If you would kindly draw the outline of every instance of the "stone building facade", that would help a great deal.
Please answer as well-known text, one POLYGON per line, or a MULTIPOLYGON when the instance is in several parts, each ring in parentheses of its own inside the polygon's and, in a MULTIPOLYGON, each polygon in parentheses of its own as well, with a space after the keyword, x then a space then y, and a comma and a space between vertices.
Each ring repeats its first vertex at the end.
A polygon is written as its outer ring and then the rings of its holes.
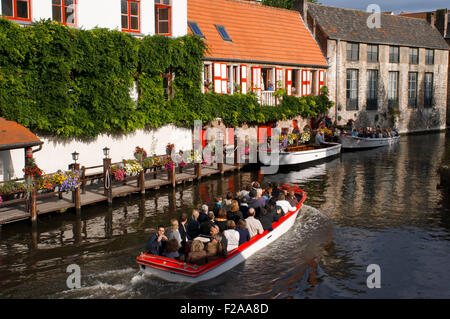
POLYGON ((444 129, 446 125, 446 113, 448 83, 449 47, 437 30, 421 19, 384 15, 380 17, 381 27, 370 28, 368 22, 371 18, 370 13, 357 10, 332 7, 297 1, 297 7, 323 51, 329 64, 326 80, 331 99, 336 102, 335 108, 330 110, 329 116, 341 126, 353 119, 356 127, 378 126, 383 127, 396 127, 401 133, 444 129))

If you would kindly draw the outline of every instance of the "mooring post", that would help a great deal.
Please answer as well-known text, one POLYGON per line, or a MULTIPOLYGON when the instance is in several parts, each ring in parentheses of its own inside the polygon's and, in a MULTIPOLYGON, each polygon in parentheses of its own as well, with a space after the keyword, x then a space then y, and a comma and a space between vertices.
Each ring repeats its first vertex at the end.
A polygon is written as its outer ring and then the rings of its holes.
POLYGON ((176 180, 175 175, 176 177, 175 167, 174 167, 168 170, 168 179, 172 186, 173 187, 175 188, 176 184, 176 180))
POLYGON ((85 194, 86 192, 86 167, 84 166, 82 166, 81 171, 81 180, 82 194, 85 194))
MULTIPOLYGON (((77 215, 81 213, 81 202, 80 187, 81 183, 78 183, 78 184, 75 190, 73 191, 72 192, 72 200, 75 205, 75 207, 77 215)), ((80 164, 74 163, 69 165, 69 170, 76 171, 80 174, 80 164)))
POLYGON ((37 186, 34 175, 32 178, 32 188, 30 200, 30 214, 32 225, 36 225, 37 223, 37 203, 36 205, 37 197, 37 186))
POLYGON ((110 173, 111 167, 111 159, 109 158, 104 158, 103 161, 103 167, 104 187, 104 194, 107 198, 108 204, 112 204, 112 189, 110 177, 111 171, 110 173))
POLYGON ((234 137, 234 146, 233 144, 234 150, 234 166, 237 167, 238 172, 240 169, 238 149, 238 140, 236 134, 234 137))
POLYGON ((202 175, 201 170, 201 165, 203 164, 199 163, 195 163, 195 178, 198 180, 200 180, 202 175))
POLYGON ((145 194, 145 172, 146 171, 142 170, 139 175, 138 182, 138 184, 140 191, 141 194, 145 194))

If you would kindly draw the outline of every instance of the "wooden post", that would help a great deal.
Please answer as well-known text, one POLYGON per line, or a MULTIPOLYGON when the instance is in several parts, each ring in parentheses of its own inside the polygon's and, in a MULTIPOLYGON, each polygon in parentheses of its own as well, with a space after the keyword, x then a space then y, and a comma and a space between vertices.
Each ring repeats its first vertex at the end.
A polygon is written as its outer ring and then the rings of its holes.
POLYGON ((176 185, 176 180, 175 176, 176 176, 175 168, 171 168, 173 169, 168 170, 168 178, 169 182, 171 182, 172 187, 175 187, 176 185))
POLYGON ((82 194, 85 194, 86 192, 86 167, 84 166, 82 166, 81 178, 81 182, 82 194))
POLYGON ((103 161, 103 167, 104 187, 104 194, 107 198, 108 202, 108 204, 112 204, 112 188, 110 176, 111 164, 111 159, 109 158, 104 158, 103 161))
POLYGON ((138 180, 138 184, 140 191, 141 194, 145 194, 145 172, 143 169, 140 173, 138 180))
MULTIPOLYGON (((75 208, 78 215, 81 211, 81 203, 80 186, 79 186, 73 191, 72 192, 72 200, 74 204, 75 202, 75 208)), ((75 164, 69 164, 69 170, 75 170, 79 172, 80 172, 80 164, 73 163, 75 164)))
POLYGON ((237 136, 234 136, 234 166, 236 166, 238 171, 240 170, 240 164, 238 159, 240 158, 238 156, 241 154, 238 154, 238 143, 237 136))
POLYGON ((220 171, 221 175, 224 175, 224 164, 222 163, 218 163, 218 170, 220 171))
POLYGON ((202 167, 201 165, 203 164, 199 163, 195 163, 195 178, 198 180, 200 180, 202 175, 201 171, 202 167))
POLYGON ((33 225, 36 225, 37 221, 37 206, 36 202, 37 198, 37 186, 35 181, 35 177, 32 177, 32 181, 33 187, 31 192, 30 205, 30 214, 31 220, 33 225))

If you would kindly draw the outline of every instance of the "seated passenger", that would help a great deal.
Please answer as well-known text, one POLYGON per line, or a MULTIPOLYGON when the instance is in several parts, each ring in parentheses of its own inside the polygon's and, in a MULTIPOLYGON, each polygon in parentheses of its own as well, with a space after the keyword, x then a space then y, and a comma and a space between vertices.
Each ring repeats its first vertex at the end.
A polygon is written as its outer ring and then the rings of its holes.
POLYGON ((255 215, 255 210, 254 208, 250 208, 248 213, 249 217, 246 218, 247 229, 249 230, 250 239, 251 238, 258 234, 262 234, 264 231, 260 221, 254 217, 255 215))
POLYGON ((220 243, 219 248, 221 247, 224 249, 219 249, 219 255, 223 257, 225 257, 227 256, 227 252, 226 248, 228 245, 228 241, 226 237, 219 234, 219 227, 216 225, 215 225, 211 227, 210 232, 211 240, 217 239, 220 243), (218 239, 219 237, 220 239, 220 240, 218 239))
POLYGON ((182 241, 181 235, 180 235, 178 222, 176 219, 172 219, 170 220, 171 226, 167 235, 168 240, 175 239, 177 240, 179 246, 181 247, 182 241))
POLYGON ((177 239, 173 238, 173 239, 168 240, 164 250, 163 256, 167 258, 176 259, 178 259, 180 255, 179 254, 178 249, 179 251, 180 246, 178 243, 177 239))
POLYGON ((200 224, 200 234, 205 235, 210 235, 210 230, 211 226, 215 225, 214 218, 214 214, 213 212, 209 212, 208 215, 208 220, 200 224))
POLYGON ((239 209, 242 213, 244 219, 248 217, 248 209, 249 211, 248 203, 248 199, 246 197, 242 197, 240 207, 239 209))
POLYGON ((237 231, 239 234, 239 242, 238 244, 239 246, 246 242, 250 240, 250 236, 249 232, 247 228, 246 221, 243 219, 242 219, 238 221, 236 232, 237 231))
POLYGON ((208 215, 209 209, 208 205, 204 204, 205 205, 202 205, 200 213, 199 211, 199 216, 197 220, 198 220, 199 224, 200 224, 208 220, 208 215))
POLYGON ((165 245, 168 240, 168 239, 164 234, 166 229, 162 226, 158 226, 157 233, 151 236, 148 241, 146 245, 146 251, 148 254, 157 255, 161 256, 163 252, 164 248, 165 245))
POLYGON ((285 199, 285 195, 284 194, 280 194, 276 203, 276 205, 281 207, 282 208, 284 213, 286 213, 290 211, 295 211, 296 209, 296 207, 291 206, 289 202, 285 199))
POLYGON ((260 221, 262 225, 264 230, 273 231, 272 224, 274 220, 274 215, 272 211, 269 211, 265 209, 262 209, 261 214, 260 221))
POLYGON ((236 223, 241 219, 243 219, 243 215, 241 211, 239 211, 239 206, 238 201, 234 200, 231 203, 230 211, 227 214, 227 218, 228 220, 232 220, 236 223))
POLYGON ((226 252, 222 243, 222 240, 223 236, 219 234, 216 234, 211 240, 211 241, 207 243, 206 248, 206 253, 208 262, 216 259, 220 257, 223 257, 223 253, 226 252))
POLYGON ((195 209, 194 209, 192 213, 192 216, 187 223, 186 229, 187 235, 188 240, 192 240, 197 237, 200 233, 200 225, 198 221, 199 213, 199 211, 195 209))
POLYGON ((222 232, 227 229, 227 216, 226 211, 222 208, 218 211, 217 216, 218 217, 214 219, 216 225, 219 226, 220 232, 222 232))
POLYGON ((223 234, 226 238, 228 243, 227 246, 227 251, 230 251, 239 246, 239 232, 235 230, 236 226, 235 222, 233 220, 229 220, 227 223, 227 230, 224 231, 223 234))
POLYGON ((290 191, 287 196, 286 199, 292 207, 296 207, 298 204, 298 200, 296 196, 295 195, 294 191, 290 191))
POLYGON ((274 222, 278 222, 280 218, 284 216, 286 214, 283 211, 282 207, 278 206, 276 206, 274 212, 274 222))
POLYGON ((205 248, 203 243, 199 240, 194 240, 191 245, 191 249, 187 256, 186 261, 188 263, 197 265, 201 266, 207 263, 207 253, 204 248, 205 248))

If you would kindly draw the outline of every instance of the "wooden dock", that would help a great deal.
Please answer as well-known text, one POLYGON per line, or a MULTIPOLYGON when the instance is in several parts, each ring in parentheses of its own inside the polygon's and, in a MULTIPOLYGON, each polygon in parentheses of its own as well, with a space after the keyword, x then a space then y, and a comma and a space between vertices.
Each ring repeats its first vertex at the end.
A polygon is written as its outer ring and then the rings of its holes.
MULTIPOLYGON (((75 209, 79 210, 84 206, 106 201, 111 203, 113 198, 124 196, 134 193, 142 193, 152 189, 158 189, 165 186, 174 187, 179 184, 196 181, 209 176, 237 170, 241 169, 243 165, 239 164, 217 164, 209 165, 195 164, 185 168, 180 172, 176 168, 173 175, 164 170, 157 172, 152 172, 146 173, 144 170, 139 176, 128 178, 124 181, 109 181, 110 187, 105 186, 104 175, 96 173, 91 176, 85 174, 86 169, 83 172, 84 181, 75 192, 55 193, 46 194, 35 196, 35 212, 36 216, 54 212, 63 212, 68 209, 75 209)), ((5 201, 0 207, 0 226, 6 224, 23 220, 32 219, 33 212, 30 208, 30 199, 23 199, 5 201)))

